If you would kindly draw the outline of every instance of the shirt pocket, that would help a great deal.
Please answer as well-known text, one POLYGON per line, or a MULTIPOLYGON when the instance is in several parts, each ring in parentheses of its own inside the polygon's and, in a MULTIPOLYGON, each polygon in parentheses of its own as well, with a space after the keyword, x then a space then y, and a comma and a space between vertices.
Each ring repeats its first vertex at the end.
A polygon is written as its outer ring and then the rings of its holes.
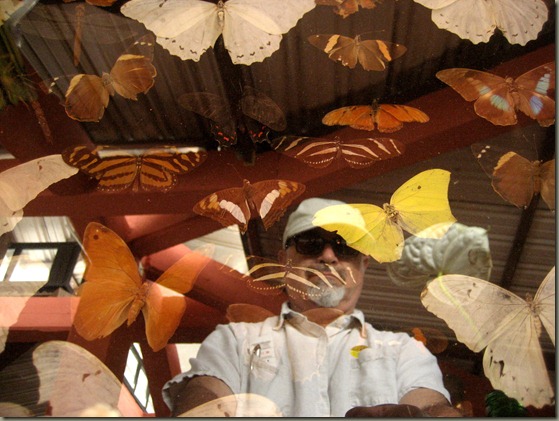
POLYGON ((359 402, 359 405, 368 406, 398 402, 397 379, 397 363, 396 356, 391 353, 384 352, 380 349, 376 348, 366 348, 359 353, 359 357, 351 364, 352 368, 352 376, 357 380, 354 384, 353 398, 359 402))

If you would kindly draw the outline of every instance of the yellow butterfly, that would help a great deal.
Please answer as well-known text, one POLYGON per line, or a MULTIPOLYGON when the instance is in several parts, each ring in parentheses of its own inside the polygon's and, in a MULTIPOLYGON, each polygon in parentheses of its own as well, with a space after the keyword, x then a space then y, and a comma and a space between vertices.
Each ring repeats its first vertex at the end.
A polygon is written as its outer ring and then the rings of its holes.
POLYGON ((330 206, 321 210, 315 214, 313 224, 330 231, 335 231, 346 240, 349 245, 364 254, 370 255, 379 262, 389 262, 398 260, 401 256, 404 244, 403 230, 415 235, 426 238, 437 238, 445 234, 448 229, 456 220, 450 209, 448 198, 448 187, 450 179, 450 172, 440 169, 432 169, 419 173, 406 182, 394 192, 389 203, 385 203, 382 208, 371 204, 354 204, 330 206), (440 225, 442 229, 426 229, 435 225, 440 225))

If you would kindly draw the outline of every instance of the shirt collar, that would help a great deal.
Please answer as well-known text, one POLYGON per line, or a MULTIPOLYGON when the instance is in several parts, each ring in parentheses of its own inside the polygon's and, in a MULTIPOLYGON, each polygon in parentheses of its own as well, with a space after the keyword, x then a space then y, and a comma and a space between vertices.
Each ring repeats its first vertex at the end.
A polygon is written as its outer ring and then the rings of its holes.
MULTIPOLYGON (((365 319, 364 314, 361 310, 355 309, 352 313, 348 315, 344 315, 333 321, 329 326, 343 328, 351 326, 353 320, 361 325, 360 333, 362 337, 366 338, 366 334, 365 319)), ((289 306, 289 304, 286 300, 282 305, 277 325, 274 329, 279 330, 284 324, 287 319, 295 317, 305 317, 305 315, 293 310, 289 306)))

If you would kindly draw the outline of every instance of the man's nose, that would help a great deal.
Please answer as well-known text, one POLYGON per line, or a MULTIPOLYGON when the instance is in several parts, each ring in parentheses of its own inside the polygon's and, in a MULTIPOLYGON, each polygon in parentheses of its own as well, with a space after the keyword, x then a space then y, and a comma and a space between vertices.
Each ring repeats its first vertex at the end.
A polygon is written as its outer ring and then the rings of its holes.
POLYGON ((332 264, 337 263, 338 259, 338 258, 333 249, 331 245, 331 244, 326 243, 321 253, 318 257, 320 263, 325 263, 332 264))

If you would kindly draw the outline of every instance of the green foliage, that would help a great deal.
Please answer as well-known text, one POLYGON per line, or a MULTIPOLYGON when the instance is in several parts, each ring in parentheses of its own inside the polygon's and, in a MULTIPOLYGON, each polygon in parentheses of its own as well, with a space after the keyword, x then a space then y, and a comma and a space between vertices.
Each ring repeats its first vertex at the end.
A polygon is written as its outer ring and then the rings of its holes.
POLYGON ((528 417, 528 411, 516 399, 507 397, 501 390, 495 390, 485 396, 486 414, 491 417, 528 417))

